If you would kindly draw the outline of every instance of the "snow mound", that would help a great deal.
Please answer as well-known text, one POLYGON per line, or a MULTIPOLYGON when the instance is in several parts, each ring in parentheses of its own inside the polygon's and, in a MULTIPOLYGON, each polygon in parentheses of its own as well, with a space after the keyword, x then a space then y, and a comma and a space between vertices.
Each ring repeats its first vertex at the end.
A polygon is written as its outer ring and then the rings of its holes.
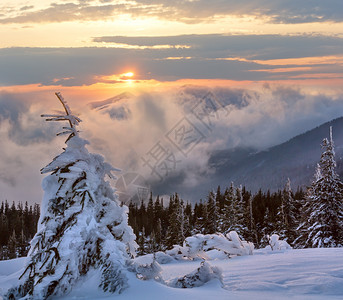
POLYGON ((159 281, 161 277, 161 273, 162 269, 158 262, 156 260, 153 254, 149 254, 151 255, 147 255, 139 257, 134 260, 133 259, 129 269, 129 270, 135 273, 138 279, 145 280, 155 279, 155 280, 159 281))
POLYGON ((282 251, 292 249, 292 248, 286 241, 282 240, 280 240, 278 235, 276 234, 272 234, 274 235, 268 236, 268 241, 269 245, 264 248, 264 250, 278 251, 282 251))
POLYGON ((225 235, 219 233, 215 234, 210 234, 206 235, 198 234, 191 237, 186 238, 185 242, 185 246, 188 247, 188 257, 193 258, 200 256, 204 257, 204 252, 214 249, 221 251, 227 254, 228 256, 233 255, 243 256, 244 255, 252 255, 254 247, 252 243, 241 240, 238 235, 236 231, 232 231, 225 235))
POLYGON ((173 261, 173 258, 169 255, 163 252, 160 251, 155 253, 155 257, 156 261, 160 264, 165 264, 169 263, 173 261))
POLYGON ((217 250, 224 253, 228 256, 238 255, 236 256, 252 255, 253 253, 254 247, 253 243, 244 241, 241 240, 238 235, 236 231, 232 231, 224 235, 220 233, 214 234, 206 234, 208 235, 198 234, 194 235, 185 239, 183 246, 177 245, 174 246, 173 249, 166 251, 166 255, 179 260, 184 259, 200 259, 209 260, 212 258, 208 255, 208 251, 213 250, 217 250))
POLYGON ((218 279, 222 282, 222 274, 221 270, 217 267, 210 266, 207 262, 203 261, 200 266, 199 268, 198 268, 194 271, 181 277, 172 279, 166 282, 165 282, 168 286, 178 288, 190 288, 197 287, 201 286, 210 281, 213 279, 218 279))

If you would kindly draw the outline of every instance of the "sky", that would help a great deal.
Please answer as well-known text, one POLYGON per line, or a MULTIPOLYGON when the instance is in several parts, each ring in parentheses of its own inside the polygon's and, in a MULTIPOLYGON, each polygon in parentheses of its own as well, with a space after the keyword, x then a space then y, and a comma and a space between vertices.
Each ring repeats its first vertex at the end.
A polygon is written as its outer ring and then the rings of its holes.
POLYGON ((210 0, 177 1, 155 0, 128 1, 122 0, 37 1, 3 0, 0 4, 0 200, 40 203, 42 197, 40 169, 62 150, 64 139, 55 135, 59 130, 59 124, 45 123, 40 114, 60 109, 55 93, 59 90, 83 121, 81 127, 82 136, 90 141, 89 149, 105 156, 106 160, 123 170, 118 176, 117 188, 127 189, 127 183, 139 178, 159 186, 161 192, 166 185, 165 194, 182 190, 183 186, 196 186, 204 183, 212 171, 207 164, 213 151, 235 147, 252 147, 257 151, 270 147, 343 114, 343 3, 339 0, 308 0, 304 1, 284 0, 210 0), (151 154, 158 149, 165 160, 159 161, 160 173, 151 167, 151 154), (194 133, 183 145, 174 132, 183 128, 194 133), (167 157, 170 168, 164 169, 167 157))

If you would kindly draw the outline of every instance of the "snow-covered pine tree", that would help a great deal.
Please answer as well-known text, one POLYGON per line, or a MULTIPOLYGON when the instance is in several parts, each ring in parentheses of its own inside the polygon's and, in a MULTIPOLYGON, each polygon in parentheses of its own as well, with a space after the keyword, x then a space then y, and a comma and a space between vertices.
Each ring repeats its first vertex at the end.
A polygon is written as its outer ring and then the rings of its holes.
MULTIPOLYGON (((186 214, 186 208, 184 211, 184 223, 183 230, 185 238, 186 238, 192 235, 192 230, 191 226, 190 219, 189 215, 186 214)), ((187 206, 186 207, 187 209, 187 206)))
POLYGON ((13 259, 17 257, 17 246, 18 242, 16 236, 15 230, 13 230, 13 231, 9 238, 8 243, 8 249, 9 259, 13 259))
POLYGON ((53 296, 65 294, 92 269, 99 272, 99 287, 108 292, 120 293, 128 286, 126 274, 127 270, 126 265, 131 255, 135 254, 136 243, 132 229, 128 226, 127 207, 119 205, 116 194, 105 179, 106 174, 111 177, 111 171, 116 170, 105 162, 102 156, 89 153, 85 146, 89 143, 80 137, 76 128, 81 120, 73 114, 60 93, 55 93, 65 109, 58 115, 43 115, 47 121, 66 121, 70 124, 59 135, 65 134, 69 136, 66 141, 67 146, 61 154, 54 158, 52 162, 41 170, 42 174, 51 173, 44 178, 42 185, 44 192, 40 218, 37 233, 31 242, 31 247, 28 257, 28 263, 20 279, 19 285, 9 290, 6 296, 9 299, 46 299, 53 296))
POLYGON ((160 200, 159 196, 158 195, 154 204, 154 230, 156 242, 157 251, 160 251, 165 250, 164 243, 164 237, 162 228, 162 220, 164 217, 164 210, 163 205, 160 200))
POLYGON ((162 230, 161 219, 159 218, 158 217, 156 226, 154 230, 155 236, 156 246, 156 250, 158 251, 165 250, 163 249, 162 230))
POLYGON ((170 198, 169 219, 169 225, 166 240, 166 244, 167 248, 171 249, 175 245, 182 245, 185 238, 185 222, 184 205, 183 200, 180 199, 177 193, 170 198))
POLYGON ((141 231, 138 233, 137 242, 138 246, 137 253, 139 256, 147 254, 147 240, 145 232, 145 227, 143 226, 141 231))
POLYGON ((276 226, 280 239, 287 241, 288 243, 292 243, 296 237, 296 222, 294 202, 291 186, 291 182, 289 178, 288 178, 284 188, 281 195, 281 204, 278 208, 277 215, 277 222, 276 226))
POLYGON ((330 141, 326 137, 322 143, 323 150, 319 165, 321 167, 316 169, 315 180, 312 184, 306 196, 306 201, 304 209, 305 213, 304 221, 300 227, 302 235, 298 240, 302 243, 304 247, 335 247, 343 245, 343 185, 338 176, 335 170, 336 166, 335 158, 334 145, 332 137, 332 129, 330 126, 330 141))
POLYGON ((207 208, 206 203, 204 203, 203 204, 202 199, 200 199, 200 202, 196 204, 195 203, 194 212, 194 226, 192 231, 192 235, 200 233, 203 234, 204 232, 205 226, 207 222, 207 208))
POLYGON ((245 240, 248 241, 252 241, 257 244, 258 244, 258 239, 256 230, 256 226, 253 213, 253 198, 249 192, 248 197, 249 197, 247 202, 245 219, 247 226, 247 230, 244 235, 245 240))
POLYGON ((222 211, 219 217, 219 221, 220 227, 218 228, 221 233, 227 233, 231 230, 230 229, 234 222, 233 217, 234 219, 233 207, 236 202, 236 197, 237 197, 236 193, 236 189, 233 182, 231 182, 230 188, 226 189, 224 195, 224 206, 222 211))
POLYGON ((273 224, 270 219, 270 212, 268 207, 267 207, 264 214, 263 222, 263 226, 261 231, 262 235, 260 242, 260 246, 263 247, 267 246, 269 242, 269 236, 273 230, 273 224))
POLYGON ((146 217, 148 221, 146 224, 146 226, 145 230, 146 236, 150 236, 148 235, 152 234, 154 225, 154 205, 152 197, 152 192, 150 192, 150 196, 148 201, 146 217))
POLYGON ((177 219, 180 227, 179 232, 179 236, 178 238, 180 242, 179 244, 182 245, 183 242, 186 237, 185 234, 185 224, 186 218, 184 210, 184 203, 182 199, 180 201, 179 199, 179 204, 177 212, 177 219))
POLYGON ((240 238, 242 238, 244 234, 247 230, 247 228, 245 224, 244 215, 244 204, 242 187, 240 184, 240 186, 236 188, 236 197, 234 197, 234 201, 232 204, 232 224, 230 230, 231 231, 236 231, 240 238))
POLYGON ((221 188, 220 185, 218 185, 216 193, 216 199, 215 199, 218 213, 219 215, 224 207, 224 198, 221 192, 221 188))
POLYGON ((217 232, 217 219, 218 215, 217 211, 217 206, 215 200, 215 195, 213 191, 211 191, 208 196, 207 205, 207 221, 205 225, 204 232, 206 234, 212 234, 217 232))
POLYGON ((22 257, 27 255, 27 250, 26 252, 28 244, 27 242, 27 238, 25 236, 23 228, 21 231, 19 242, 18 253, 19 257, 22 257))
POLYGON ((306 195, 305 195, 304 199, 299 199, 299 205, 301 213, 301 216, 298 227, 296 228, 297 236, 294 241, 293 244, 295 248, 304 248, 307 242, 308 228, 309 226, 308 219, 311 213, 311 209, 310 205, 314 197, 314 191, 317 183, 322 177, 319 163, 317 163, 313 180, 311 184, 307 189, 306 195))

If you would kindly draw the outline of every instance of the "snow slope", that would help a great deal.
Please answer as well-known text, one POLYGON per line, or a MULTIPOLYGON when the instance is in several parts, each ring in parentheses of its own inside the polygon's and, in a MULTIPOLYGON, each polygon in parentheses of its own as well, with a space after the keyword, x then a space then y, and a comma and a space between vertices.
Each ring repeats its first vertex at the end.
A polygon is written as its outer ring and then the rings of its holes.
MULTIPOLYGON (((116 299, 120 300, 145 299, 161 299, 166 300, 185 299, 189 300, 194 299, 200 300, 215 299, 235 299, 239 300, 248 299, 324 299, 343 299, 343 248, 335 248, 325 249, 316 249, 288 250, 281 252, 274 252, 263 250, 255 251, 253 256, 245 256, 228 259, 214 251, 210 252, 211 260, 207 261, 212 265, 221 268, 223 273, 223 286, 218 280, 214 280, 201 287, 190 289, 178 289, 165 286, 153 281, 140 281, 132 274, 129 280, 130 288, 118 296, 102 293, 94 284, 96 274, 90 274, 86 281, 75 287, 71 294, 57 300, 86 299, 116 299)), ((4 293, 16 280, 25 261, 25 257, 8 261, 0 261, 0 294, 4 293)), ((165 280, 184 275, 193 271, 200 265, 200 260, 196 261, 174 261, 168 264, 161 265, 163 270, 162 275, 165 280)))

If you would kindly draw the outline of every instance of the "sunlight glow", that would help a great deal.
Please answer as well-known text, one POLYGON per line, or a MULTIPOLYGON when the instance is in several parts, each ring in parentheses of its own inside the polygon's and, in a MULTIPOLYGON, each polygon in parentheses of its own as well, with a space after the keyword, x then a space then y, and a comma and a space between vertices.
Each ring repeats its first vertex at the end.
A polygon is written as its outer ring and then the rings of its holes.
POLYGON ((122 73, 118 74, 114 74, 109 76, 95 76, 94 78, 99 82, 107 83, 109 84, 128 83, 132 84, 132 83, 136 81, 133 78, 135 74, 133 74, 135 73, 131 71, 129 72, 122 73))
POLYGON ((123 74, 122 73, 122 77, 133 77, 134 75, 134 73, 132 72, 128 72, 123 74))

